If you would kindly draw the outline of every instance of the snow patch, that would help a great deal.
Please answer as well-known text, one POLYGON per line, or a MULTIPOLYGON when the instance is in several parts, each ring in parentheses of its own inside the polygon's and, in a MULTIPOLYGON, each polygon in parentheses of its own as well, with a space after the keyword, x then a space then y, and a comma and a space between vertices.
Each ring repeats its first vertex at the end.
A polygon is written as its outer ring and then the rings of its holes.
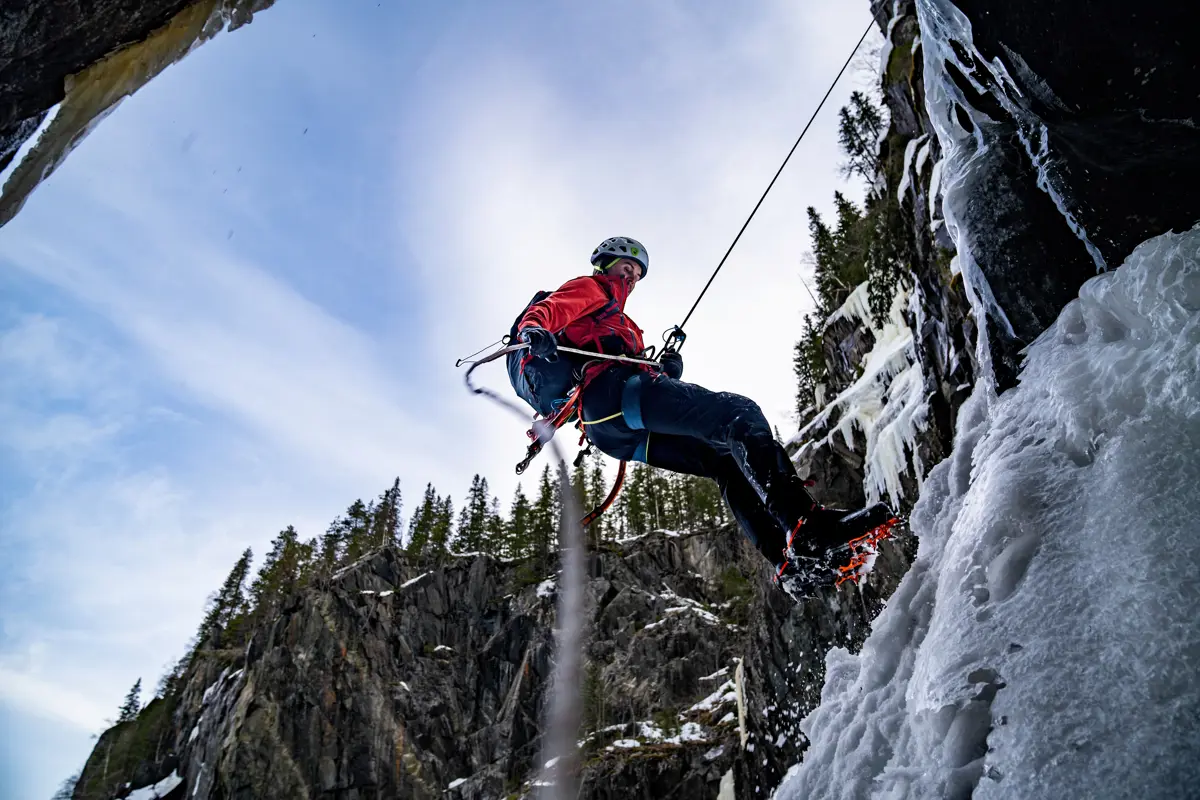
POLYGON ((467 782, 468 778, 457 778, 449 783, 447 787, 448 790, 453 790, 467 782))
POLYGON ((420 575, 401 584, 400 588, 402 589, 407 588, 415 584, 427 576, 432 574, 431 572, 427 572, 420 575))
POLYGON ((698 723, 692 722, 686 722, 682 727, 680 733, 671 737, 663 739, 663 742, 669 744, 681 744, 685 742, 707 741, 703 728, 698 723))
POLYGON ((553 596, 556 586, 556 581, 553 577, 545 580, 538 584, 536 591, 537 598, 548 598, 553 596))
POLYGON ((726 681, 714 692, 688 709, 690 711, 713 711, 718 707, 727 703, 736 701, 737 696, 733 681, 726 681))
POLYGON ((165 797, 184 781, 175 770, 167 777, 152 785, 134 790, 126 796, 126 800, 160 800, 165 797))

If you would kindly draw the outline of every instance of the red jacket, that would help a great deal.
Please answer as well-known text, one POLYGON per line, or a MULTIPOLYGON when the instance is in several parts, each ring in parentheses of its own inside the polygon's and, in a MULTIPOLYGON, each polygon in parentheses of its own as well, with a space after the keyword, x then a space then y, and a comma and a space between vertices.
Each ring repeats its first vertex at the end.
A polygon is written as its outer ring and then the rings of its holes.
MULTIPOLYGON (((530 307, 518 323, 518 330, 536 326, 552 332, 561 345, 613 355, 639 356, 644 349, 642 331, 623 311, 631 288, 627 281, 605 274, 578 277, 569 281, 548 297, 530 307)), ((604 362, 588 368, 584 378, 585 383, 603 368, 613 362, 604 362)))

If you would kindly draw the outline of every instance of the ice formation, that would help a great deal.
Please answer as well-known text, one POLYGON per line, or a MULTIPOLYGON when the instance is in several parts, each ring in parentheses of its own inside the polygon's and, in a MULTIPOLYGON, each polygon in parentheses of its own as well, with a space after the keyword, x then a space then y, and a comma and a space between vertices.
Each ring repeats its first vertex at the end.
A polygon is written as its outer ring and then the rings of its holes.
POLYGON ((859 322, 870 329, 874 337, 874 348, 863 358, 862 373, 854 383, 823 407, 821 411, 793 437, 792 443, 801 445, 794 457, 798 463, 828 443, 837 434, 853 449, 855 430, 865 434, 865 472, 864 487, 869 503, 886 497, 895 505, 903 498, 902 474, 915 475, 919 487, 924 470, 916 445, 917 434, 925 428, 928 416, 928 392, 925 387, 925 378, 915 351, 913 332, 906 321, 905 312, 919 305, 919 289, 897 291, 887 319, 881 327, 873 321, 868 302, 868 284, 864 282, 854 290, 840 308, 829 317, 827 325, 844 318, 859 322))
POLYGON ((1200 783, 1200 685, 1195 678, 1200 651, 1200 588, 1193 579, 1200 560, 1190 529, 1200 504, 1200 286, 1200 228, 1184 234, 1165 234, 1141 245, 1122 268, 1089 281, 1051 328, 1030 346, 1019 386, 1000 396, 978 390, 963 408, 954 453, 931 472, 911 521, 921 539, 918 559, 878 620, 859 657, 838 649, 830 654, 821 705, 803 724, 813 743, 797 771, 779 790, 777 797, 958 797, 974 788, 974 797, 1109 797, 1186 796, 1200 783))

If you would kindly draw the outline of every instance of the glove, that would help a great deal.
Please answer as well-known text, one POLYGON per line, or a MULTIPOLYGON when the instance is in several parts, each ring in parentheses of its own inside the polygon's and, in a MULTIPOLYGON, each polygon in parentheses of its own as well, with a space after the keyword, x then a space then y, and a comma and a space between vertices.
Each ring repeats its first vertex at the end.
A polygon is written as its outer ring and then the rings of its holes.
POLYGON ((680 380, 683 372, 683 363, 681 354, 673 351, 664 352, 659 360, 664 373, 670 378, 676 380, 680 380))
POLYGON ((529 345, 530 354, 548 361, 556 361, 558 357, 557 342, 552 333, 540 327, 530 327, 519 332, 518 336, 519 340, 529 345))

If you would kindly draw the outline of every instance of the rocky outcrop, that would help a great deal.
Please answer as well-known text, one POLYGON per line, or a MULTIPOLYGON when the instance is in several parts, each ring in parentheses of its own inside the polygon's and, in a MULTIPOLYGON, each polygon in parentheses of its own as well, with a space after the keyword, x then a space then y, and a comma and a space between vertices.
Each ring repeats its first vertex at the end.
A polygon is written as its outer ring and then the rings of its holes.
MULTIPOLYGON (((879 496, 904 509, 916 501, 924 474, 950 452, 957 412, 974 382, 978 367, 974 357, 976 338, 974 317, 960 279, 950 270, 956 248, 946 232, 938 183, 940 148, 927 114, 921 35, 913 0, 889 0, 873 4, 873 13, 886 38, 880 65, 880 93, 890 124, 880 143, 875 192, 895 202, 886 221, 898 264, 898 281, 882 291, 902 293, 906 299, 890 321, 903 331, 889 331, 889 336, 906 338, 907 361, 915 370, 907 379, 920 383, 920 399, 908 400, 917 421, 910 431, 887 430, 888 414, 882 410, 865 420, 850 420, 861 398, 841 399, 861 380, 882 333, 862 300, 877 287, 865 285, 826 321, 823 333, 825 379, 819 408, 789 447, 801 472, 815 481, 817 496, 827 504, 853 508, 879 496), (902 464, 891 488, 881 485, 872 491, 868 463, 873 461, 877 473, 888 458, 902 464), (899 435, 902 441, 895 453, 880 455, 871 446, 881 432, 886 440, 899 435)), ((865 401, 886 406, 902 400, 888 393, 895 371, 878 376, 879 390, 865 401)))
POLYGON ((994 360, 1002 387, 1014 382, 1020 350, 1056 319, 1060 310, 1097 271, 1117 266, 1142 241, 1169 230, 1185 230, 1200 220, 1200 198, 1193 189, 1200 177, 1200 101, 1195 90, 1200 73, 1200 59, 1180 31, 1196 29, 1200 16, 1191 4, 1014 0, 920 0, 919 10, 926 37, 937 46, 924 49, 929 78, 949 100, 941 111, 974 162, 961 193, 972 201, 961 204, 960 226, 970 233, 972 259, 985 276, 997 305, 1012 326, 991 325, 994 360))
MULTIPOLYGON (((360 798, 411 797, 495 798, 525 796, 538 763, 541 722, 551 674, 556 586, 530 577, 530 564, 463 556, 432 565, 389 548, 292 598, 270 625, 255 634, 245 653, 207 653, 196 661, 172 707, 170 731, 156 758, 108 774, 108 786, 145 786, 177 773, 188 798, 360 798)), ((591 798, 644 797, 717 797, 724 780, 740 799, 764 797, 800 757, 806 741, 795 725, 817 702, 828 647, 861 643, 872 617, 907 565, 903 546, 888 547, 869 583, 797 606, 772 586, 761 556, 733 529, 690 535, 655 533, 633 542, 605 544, 588 562, 586 667, 581 691, 584 708, 582 796, 591 798)), ((100 747, 90 760, 75 796, 90 797, 88 779, 103 767, 100 747)))
MULTIPOLYGON (((1200 100, 1195 90, 1200 62, 1178 32, 1196 27, 1198 12, 1184 4, 1081 3, 1074 0, 1040 3, 981 0, 875 0, 871 8, 886 38, 881 65, 881 94, 891 122, 879 152, 881 192, 901 204, 891 226, 914 298, 902 317, 913 338, 909 360, 920 368, 928 401, 919 428, 905 444, 899 506, 915 501, 922 474, 950 452, 957 410, 983 368, 1002 390, 1016 382, 1022 349, 1046 328, 1096 270, 1119 264, 1138 242, 1168 230, 1183 230, 1200 221, 1200 197, 1192 189, 1200 178, 1200 100), (952 240, 943 207, 942 146, 947 128, 972 167, 955 187, 957 229, 966 239, 952 240), (973 308, 961 278, 962 270, 978 271, 983 292, 973 308), (988 365, 977 361, 978 328, 986 325, 988 365), (931 109, 945 118, 933 125, 931 109)), ((799 468, 816 480, 818 497, 847 506, 861 504, 870 461, 871 425, 850 425, 844 408, 830 408, 819 423, 791 443, 799 468)), ((862 316, 843 315, 825 327, 826 403, 858 382, 876 340, 862 316)))
POLYGON ((78 72, 119 47, 140 41, 196 0, 111 0, 95 3, 68 2, 64 0, 42 0, 37 2, 7 4, 0 11, 0 99, 0 170, 7 166, 20 143, 32 133, 47 110, 63 99, 65 77, 78 72))
POLYGON ((61 162, 107 112, 170 65, 225 28, 234 29, 251 21, 253 14, 272 5, 274 0, 109 0, 82 3, 59 0, 37 0, 0 9, 0 171, 9 165, 21 145, 38 130, 51 107, 60 106, 36 144, 6 181, 0 199, 0 225, 6 224, 20 209, 29 195, 61 162))

